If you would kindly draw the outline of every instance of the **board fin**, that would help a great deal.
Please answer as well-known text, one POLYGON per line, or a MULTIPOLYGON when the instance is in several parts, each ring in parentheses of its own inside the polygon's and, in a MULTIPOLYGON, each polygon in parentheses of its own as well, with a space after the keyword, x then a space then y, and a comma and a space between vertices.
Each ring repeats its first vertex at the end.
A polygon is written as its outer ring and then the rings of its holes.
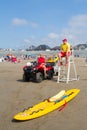
POLYGON ((59 111, 61 111, 65 108, 67 104, 65 100, 65 103, 60 107, 59 111))

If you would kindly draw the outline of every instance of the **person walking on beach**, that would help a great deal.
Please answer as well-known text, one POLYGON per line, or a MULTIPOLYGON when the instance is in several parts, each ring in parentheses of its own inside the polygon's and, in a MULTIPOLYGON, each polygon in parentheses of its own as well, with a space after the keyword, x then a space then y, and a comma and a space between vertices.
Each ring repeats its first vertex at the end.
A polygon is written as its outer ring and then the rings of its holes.
POLYGON ((87 56, 85 60, 86 64, 85 66, 87 66, 87 56))
POLYGON ((67 39, 63 39, 62 42, 64 43, 61 44, 60 51, 58 55, 59 59, 59 64, 57 65, 61 66, 62 64, 62 57, 65 57, 66 59, 66 65, 68 65, 68 59, 71 54, 70 47, 70 45, 67 41, 67 39))
POLYGON ((44 55, 42 54, 41 53, 37 60, 38 61, 38 65, 40 65, 44 70, 45 79, 47 77, 46 68, 46 59, 44 55))

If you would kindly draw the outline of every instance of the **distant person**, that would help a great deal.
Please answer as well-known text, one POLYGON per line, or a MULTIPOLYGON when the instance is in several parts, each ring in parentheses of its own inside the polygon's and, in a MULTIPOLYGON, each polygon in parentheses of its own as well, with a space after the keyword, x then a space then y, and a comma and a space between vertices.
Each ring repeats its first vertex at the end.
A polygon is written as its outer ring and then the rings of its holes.
POLYGON ((87 66, 87 56, 85 60, 86 64, 85 66, 87 66))
POLYGON ((67 41, 67 39, 63 39, 62 42, 64 43, 61 44, 60 51, 58 55, 59 59, 59 66, 63 65, 62 64, 62 57, 65 57, 66 59, 66 65, 68 65, 68 59, 71 54, 70 45, 67 41))
POLYGON ((41 53, 37 60, 38 61, 38 65, 40 65, 44 70, 45 79, 47 77, 46 68, 46 59, 44 55, 42 54, 41 53))
POLYGON ((11 62, 13 63, 17 63, 17 59, 13 54, 11 57, 11 62))

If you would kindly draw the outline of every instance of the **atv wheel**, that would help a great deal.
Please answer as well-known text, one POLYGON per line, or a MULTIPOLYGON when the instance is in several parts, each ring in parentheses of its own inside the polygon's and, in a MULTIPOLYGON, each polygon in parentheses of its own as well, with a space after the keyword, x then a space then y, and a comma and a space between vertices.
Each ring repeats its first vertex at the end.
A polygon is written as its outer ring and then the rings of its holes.
POLYGON ((40 83, 43 79, 43 74, 41 72, 37 72, 39 73, 36 73, 36 82, 40 83))
POLYGON ((29 81, 29 79, 27 75, 23 74, 23 80, 24 82, 29 81))
POLYGON ((53 80, 53 75, 54 75, 53 71, 49 71, 47 72, 48 76, 47 78, 51 80, 52 78, 53 80))

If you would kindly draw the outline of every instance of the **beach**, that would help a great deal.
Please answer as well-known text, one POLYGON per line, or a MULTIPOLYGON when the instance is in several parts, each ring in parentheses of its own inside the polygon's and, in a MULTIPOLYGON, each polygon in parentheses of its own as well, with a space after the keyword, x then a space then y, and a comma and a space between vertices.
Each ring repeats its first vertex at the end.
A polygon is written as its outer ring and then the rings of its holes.
POLYGON ((16 64, 9 62, 0 63, 0 130, 55 130, 87 130, 87 99, 86 101, 87 95, 87 66, 85 66, 85 58, 75 57, 75 62, 77 73, 79 76, 79 80, 70 82, 67 84, 64 82, 57 83, 57 76, 54 76, 53 80, 45 80, 40 83, 30 82, 23 82, 22 78, 23 74, 23 66, 29 61, 25 60, 20 63, 16 63, 16 64), (80 89, 80 93, 71 101, 67 104, 65 108, 61 111, 58 109, 41 117, 32 120, 21 122, 17 122, 13 120, 14 115, 26 109, 30 106, 32 106, 54 95, 59 92, 63 89, 65 90, 74 89, 72 88, 76 88, 80 89))

